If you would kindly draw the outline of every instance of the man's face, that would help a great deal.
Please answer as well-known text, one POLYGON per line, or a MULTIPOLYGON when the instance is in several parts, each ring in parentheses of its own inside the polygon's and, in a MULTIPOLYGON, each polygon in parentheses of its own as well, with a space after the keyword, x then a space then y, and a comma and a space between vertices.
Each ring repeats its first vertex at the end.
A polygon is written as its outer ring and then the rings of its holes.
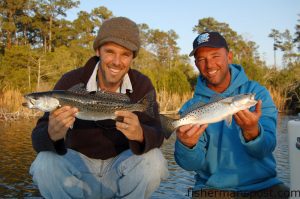
POLYGON ((100 72, 100 84, 102 83, 107 90, 115 89, 119 87, 121 83, 123 78, 128 71, 133 59, 133 53, 132 51, 117 44, 110 42, 103 44, 96 52, 98 56, 99 56, 101 61, 100 72))
POLYGON ((232 52, 226 52, 228 51, 224 48, 201 47, 195 52, 194 56, 195 58, 195 64, 204 78, 207 80, 207 86, 213 90, 219 92, 223 92, 229 86, 230 82, 230 75, 229 66, 232 62, 232 52))

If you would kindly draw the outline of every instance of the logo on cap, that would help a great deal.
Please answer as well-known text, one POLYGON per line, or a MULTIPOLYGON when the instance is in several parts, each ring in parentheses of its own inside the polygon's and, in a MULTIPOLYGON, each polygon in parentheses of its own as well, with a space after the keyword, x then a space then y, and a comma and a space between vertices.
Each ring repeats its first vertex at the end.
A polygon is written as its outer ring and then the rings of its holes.
POLYGON ((202 43, 210 41, 209 40, 209 33, 205 33, 200 35, 199 35, 197 39, 198 45, 200 45, 202 43))

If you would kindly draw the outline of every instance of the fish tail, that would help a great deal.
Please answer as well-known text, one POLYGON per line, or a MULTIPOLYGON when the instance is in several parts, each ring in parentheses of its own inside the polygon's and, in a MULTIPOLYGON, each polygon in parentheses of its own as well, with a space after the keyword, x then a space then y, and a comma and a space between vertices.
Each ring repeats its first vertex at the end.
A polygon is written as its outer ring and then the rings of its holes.
POLYGON ((140 104, 141 105, 144 112, 149 116, 153 118, 155 117, 154 111, 155 95, 155 91, 153 90, 149 92, 139 101, 138 100, 138 104, 140 104))
POLYGON ((172 118, 168 117, 164 115, 160 114, 160 119, 162 127, 163 132, 166 139, 168 139, 176 129, 173 124, 176 120, 172 118))

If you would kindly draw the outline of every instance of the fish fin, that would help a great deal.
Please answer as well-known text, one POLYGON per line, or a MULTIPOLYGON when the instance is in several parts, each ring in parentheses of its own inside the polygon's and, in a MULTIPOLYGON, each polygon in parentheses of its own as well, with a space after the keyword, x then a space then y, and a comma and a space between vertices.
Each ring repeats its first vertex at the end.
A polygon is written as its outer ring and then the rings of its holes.
POLYGON ((189 113, 194 110, 202 107, 211 103, 212 103, 226 99, 221 95, 219 94, 215 94, 213 95, 212 95, 209 102, 208 103, 200 102, 202 101, 198 102, 197 102, 188 107, 185 111, 182 112, 181 117, 184 117, 189 113))
POLYGON ((80 84, 77 84, 68 89, 68 91, 79 94, 83 94, 84 95, 88 94, 96 99, 111 100, 119 102, 124 102, 128 103, 130 102, 130 98, 125 94, 112 92, 106 91, 87 91, 84 84, 82 83, 78 83, 80 84))
POLYGON ((181 117, 185 117, 187 114, 196 109, 203 107, 203 106, 207 104, 203 102, 198 102, 196 103, 195 103, 188 107, 186 110, 181 113, 181 117))
POLYGON ((225 118, 226 126, 229 127, 231 126, 232 122, 232 115, 230 115, 225 118))
POLYGON ((89 92, 85 89, 85 85, 83 83, 79 83, 75 85, 68 89, 68 91, 79 94, 88 94, 89 92))
POLYGON ((175 119, 168 117, 164 115, 161 114, 159 115, 162 127, 163 133, 166 139, 168 139, 173 133, 176 129, 172 124, 175 120, 175 119))
POLYGON ((210 99, 209 103, 211 103, 219 101, 224 99, 226 97, 224 97, 220 94, 215 94, 211 96, 210 99))
POLYGON ((94 92, 93 95, 98 98, 112 101, 113 99, 113 101, 129 103, 130 102, 130 98, 125 94, 121 93, 118 93, 106 91, 96 91, 98 92, 94 92))
POLYGON ((145 113, 149 116, 153 118, 155 118, 154 110, 153 107, 154 109, 155 95, 155 91, 153 90, 149 92, 142 98, 142 99, 137 102, 137 103, 142 105, 144 108, 145 113))
POLYGON ((223 99, 219 101, 220 103, 227 104, 231 104, 233 101, 234 97, 230 97, 223 99))
POLYGON ((231 104, 233 101, 234 97, 225 97, 220 94, 216 94, 212 95, 212 96, 209 103, 217 102, 225 104, 231 104))

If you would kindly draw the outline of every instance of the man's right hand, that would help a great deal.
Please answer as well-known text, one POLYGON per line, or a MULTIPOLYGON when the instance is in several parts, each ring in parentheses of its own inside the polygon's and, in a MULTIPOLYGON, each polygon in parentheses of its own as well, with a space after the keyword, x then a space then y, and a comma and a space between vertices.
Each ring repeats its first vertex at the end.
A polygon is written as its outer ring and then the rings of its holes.
POLYGON ((73 108, 69 106, 64 106, 50 113, 49 118, 48 132, 51 140, 54 141, 56 141, 64 138, 66 134, 68 129, 72 126, 75 121, 75 116, 78 111, 78 109, 73 107, 73 108))
POLYGON ((196 124, 194 125, 186 125, 179 127, 176 131, 177 137, 180 141, 182 143, 186 146, 190 148, 193 148, 198 142, 200 137, 204 132, 208 125, 207 124, 201 125, 196 124))

